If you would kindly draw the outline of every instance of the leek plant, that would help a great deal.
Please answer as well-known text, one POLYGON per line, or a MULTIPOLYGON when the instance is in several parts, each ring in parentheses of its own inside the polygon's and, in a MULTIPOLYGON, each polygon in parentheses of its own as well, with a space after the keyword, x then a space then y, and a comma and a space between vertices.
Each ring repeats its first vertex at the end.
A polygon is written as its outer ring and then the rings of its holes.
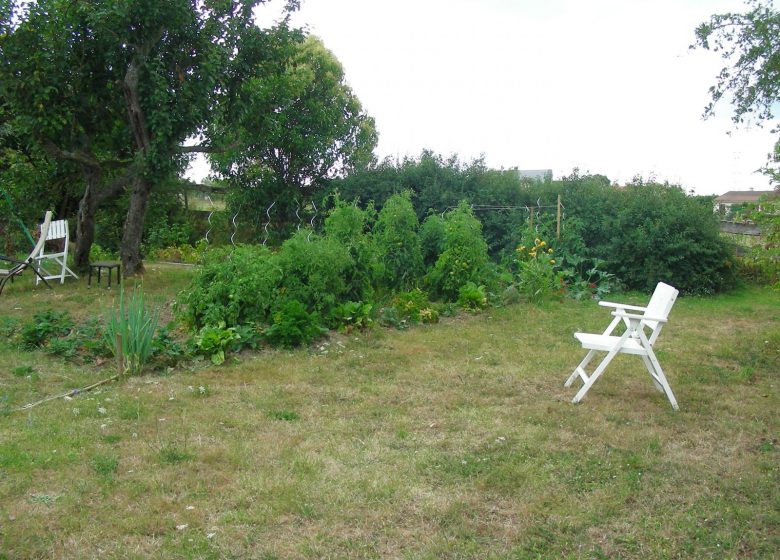
POLYGON ((106 319, 105 341, 115 357, 122 359, 121 369, 120 373, 138 374, 153 352, 153 337, 158 324, 159 310, 146 308, 142 290, 134 289, 129 301, 125 302, 124 291, 122 286, 120 293, 118 309, 109 310, 106 319))

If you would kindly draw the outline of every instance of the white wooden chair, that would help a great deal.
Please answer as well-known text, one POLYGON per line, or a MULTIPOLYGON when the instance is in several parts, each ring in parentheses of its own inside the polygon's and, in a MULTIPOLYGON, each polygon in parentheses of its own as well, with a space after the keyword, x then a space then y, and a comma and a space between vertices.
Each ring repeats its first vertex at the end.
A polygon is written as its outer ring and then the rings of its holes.
POLYGON ((4 268, 0 269, 0 294, 1 294, 7 282, 22 273, 26 268, 30 267, 36 275, 36 285, 38 279, 42 279, 47 287, 51 288, 45 278, 42 278, 35 266, 35 260, 43 249, 51 222, 52 212, 48 210, 45 215, 44 221, 41 225, 41 234, 35 246, 27 258, 23 260, 19 260, 8 256, 0 255, 0 260, 13 264, 12 268, 6 269, 4 268))
POLYGON ((572 400, 575 404, 582 399, 616 355, 621 353, 637 355, 641 357, 658 390, 665 393, 674 409, 678 410, 678 405, 668 382, 653 350, 653 346, 660 334, 679 292, 673 287, 661 282, 657 286, 647 307, 642 307, 601 301, 600 305, 613 308, 612 314, 614 318, 603 334, 575 333, 575 337, 589 352, 566 381, 565 387, 569 387, 578 377, 583 381, 583 385, 572 400), (590 375, 586 373, 586 367, 596 354, 596 352, 607 352, 606 356, 590 375), (625 324, 625 332, 619 337, 612 333, 621 322, 625 324), (650 333, 650 337, 645 333, 646 328, 650 333))
POLYGON ((58 248, 53 252, 46 252, 46 248, 45 244, 40 253, 35 259, 36 261, 35 266, 40 274, 36 278, 36 285, 42 280, 59 279, 61 284, 65 282, 65 277, 68 275, 79 278, 67 265, 67 260, 69 240, 69 230, 67 220, 57 220, 51 222, 48 233, 45 237, 47 242, 57 242, 58 248), (49 267, 54 267, 54 273, 50 273, 44 266, 46 260, 49 267))

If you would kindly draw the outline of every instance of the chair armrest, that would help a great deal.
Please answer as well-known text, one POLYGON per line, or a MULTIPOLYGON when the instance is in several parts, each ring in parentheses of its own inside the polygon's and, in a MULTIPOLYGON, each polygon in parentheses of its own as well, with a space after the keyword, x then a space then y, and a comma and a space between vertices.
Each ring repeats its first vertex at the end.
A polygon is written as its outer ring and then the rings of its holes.
POLYGON ((604 301, 598 301, 599 305, 602 306, 609 307, 618 308, 636 311, 644 311, 647 309, 644 307, 636 306, 604 301))
POLYGON ((616 317, 644 321, 653 321, 661 323, 666 323, 667 319, 655 317, 650 316, 627 313, 619 311, 614 311, 610 313, 616 317))

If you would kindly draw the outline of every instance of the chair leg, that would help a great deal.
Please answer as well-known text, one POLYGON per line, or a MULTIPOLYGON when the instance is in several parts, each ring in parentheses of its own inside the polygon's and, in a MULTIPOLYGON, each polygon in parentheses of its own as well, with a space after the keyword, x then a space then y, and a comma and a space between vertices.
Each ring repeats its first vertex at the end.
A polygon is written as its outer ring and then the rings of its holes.
POLYGON ((575 369, 573 373, 569 377, 565 383, 563 387, 570 387, 575 379, 579 376, 583 382, 587 382, 587 374, 585 373, 585 369, 597 352, 593 350, 590 350, 585 357, 575 369))
POLYGON ((641 357, 644 363, 647 370, 651 376, 654 386, 659 392, 663 393, 665 392, 663 387, 661 384, 657 374, 654 369, 654 367, 648 357, 643 355, 641 357))
POLYGON ((650 362, 655 370, 655 374, 654 378, 657 378, 672 406, 674 410, 679 410, 679 407, 675 397, 662 369, 651 346, 648 348, 648 357, 650 362))
POLYGON ((593 385, 618 353, 618 348, 611 350, 594 371, 587 379, 573 399, 572 402, 577 403, 581 400, 593 385))

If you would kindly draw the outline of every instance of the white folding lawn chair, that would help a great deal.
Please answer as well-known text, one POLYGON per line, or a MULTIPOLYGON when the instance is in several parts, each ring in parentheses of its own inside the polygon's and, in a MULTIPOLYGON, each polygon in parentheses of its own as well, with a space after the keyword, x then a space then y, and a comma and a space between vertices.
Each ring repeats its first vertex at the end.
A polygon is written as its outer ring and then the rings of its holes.
POLYGON ((59 279, 61 284, 64 283, 66 274, 78 279, 78 277, 67 265, 67 260, 69 240, 69 232, 67 220, 57 220, 51 222, 45 240, 47 242, 56 242, 58 248, 53 252, 46 252, 46 248, 45 244, 40 253, 35 259, 35 264, 36 268, 40 274, 36 278, 36 286, 42 278, 46 280, 55 279, 59 279), (50 268, 55 266, 54 273, 50 273, 44 266, 44 261, 50 268))
POLYGON ((582 399, 616 355, 621 353, 637 355, 641 357, 657 389, 666 394, 673 408, 677 411, 678 405, 668 382, 654 352, 653 347, 665 323, 679 292, 673 287, 661 282, 657 286, 647 307, 642 307, 601 301, 599 305, 614 308, 611 314, 615 317, 602 334, 578 333, 573 334, 589 352, 566 381, 565 387, 569 387, 578 376, 583 381, 583 385, 572 400, 575 404, 582 399), (586 373, 586 367, 599 351, 608 352, 606 356, 590 375, 586 373), (625 324, 625 332, 619 337, 612 333, 621 322, 625 324), (645 333, 646 328, 650 330, 650 337, 645 333))

